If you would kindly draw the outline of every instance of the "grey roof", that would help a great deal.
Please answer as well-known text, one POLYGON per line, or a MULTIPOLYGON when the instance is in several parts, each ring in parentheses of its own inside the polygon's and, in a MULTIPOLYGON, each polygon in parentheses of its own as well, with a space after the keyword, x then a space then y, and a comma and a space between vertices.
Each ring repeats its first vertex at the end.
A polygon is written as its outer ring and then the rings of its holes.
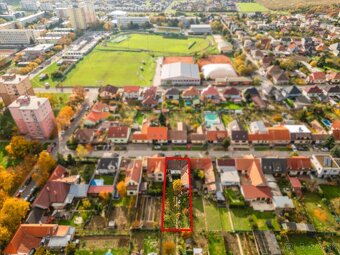
POLYGON ((180 91, 176 88, 170 88, 165 91, 165 95, 169 95, 167 96, 174 95, 179 95, 180 93, 180 91))
POLYGON ((69 195, 72 195, 77 198, 82 198, 87 197, 87 193, 89 186, 88 184, 71 184, 70 188, 69 195))
POLYGON ((286 173, 287 169, 287 159, 285 158, 262 158, 262 169, 264 174, 284 173, 286 173))
POLYGON ((300 89, 296 86, 295 85, 290 87, 289 87, 285 89, 287 93, 288 98, 290 96, 292 96, 301 95, 302 93, 300 89))
POLYGON ((267 129, 263 121, 255 121, 251 123, 250 124, 250 129, 255 132, 261 132, 259 133, 267 132, 267 129))
POLYGON ((45 210, 41 208, 37 207, 33 207, 26 220, 26 223, 33 224, 39 223, 41 220, 45 212, 45 210))
POLYGON ((161 79, 183 78, 199 79, 201 79, 200 78, 198 66, 199 65, 180 62, 176 62, 176 63, 167 64, 163 65, 161 73, 161 79))
POLYGON ((117 171, 119 167, 119 157, 111 157, 109 158, 101 158, 98 160, 97 169, 109 169, 109 166, 114 166, 114 167, 117 171))
POLYGON ((73 237, 75 232, 75 228, 71 226, 67 234, 63 236, 54 236, 50 237, 50 238, 49 242, 47 246, 50 248, 58 248, 65 247, 68 245, 69 241, 71 241, 73 237))
POLYGON ((248 132, 244 130, 234 130, 236 131, 232 131, 232 140, 237 141, 247 141, 248 139, 248 132))

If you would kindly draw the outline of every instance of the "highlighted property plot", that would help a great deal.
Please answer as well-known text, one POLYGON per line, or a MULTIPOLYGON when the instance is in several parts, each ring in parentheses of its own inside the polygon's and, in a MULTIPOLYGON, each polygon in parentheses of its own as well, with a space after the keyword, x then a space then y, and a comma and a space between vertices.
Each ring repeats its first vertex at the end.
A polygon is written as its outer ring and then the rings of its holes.
POLYGON ((193 229, 192 197, 192 192, 190 174, 190 158, 177 158, 171 157, 165 159, 164 179, 163 188, 162 208, 161 227, 161 231, 166 232, 177 232, 192 231, 193 229))

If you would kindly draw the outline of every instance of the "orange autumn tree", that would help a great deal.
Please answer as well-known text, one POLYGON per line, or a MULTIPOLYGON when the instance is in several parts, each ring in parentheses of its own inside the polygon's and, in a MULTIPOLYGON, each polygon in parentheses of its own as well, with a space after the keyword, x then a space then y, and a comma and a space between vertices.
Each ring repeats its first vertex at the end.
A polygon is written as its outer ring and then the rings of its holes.
POLYGON ((126 194, 126 186, 124 181, 120 181, 117 185, 117 192, 119 193, 120 197, 124 197, 126 194))
POLYGON ((69 125, 72 118, 74 114, 72 107, 68 106, 64 106, 60 111, 56 119, 58 128, 58 130, 62 130, 69 125))
POLYGON ((51 172, 54 168, 56 166, 56 162, 54 158, 46 151, 42 151, 39 155, 39 156, 35 169, 35 171, 32 176, 35 181, 38 185, 39 186, 43 185, 47 180, 49 177, 51 172))
POLYGON ((176 247, 174 242, 172 241, 165 241, 163 244, 163 251, 165 255, 170 255, 175 254, 175 249, 176 247))
POLYGON ((7 170, 2 166, 0 166, 0 189, 4 191, 4 192, 8 192, 13 188, 15 177, 13 173, 7 170))

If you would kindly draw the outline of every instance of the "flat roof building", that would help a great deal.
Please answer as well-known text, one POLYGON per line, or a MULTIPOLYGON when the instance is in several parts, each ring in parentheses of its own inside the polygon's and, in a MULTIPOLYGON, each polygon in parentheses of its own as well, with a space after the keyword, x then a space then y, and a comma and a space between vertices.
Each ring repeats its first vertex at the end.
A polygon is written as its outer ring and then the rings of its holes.
POLYGON ((198 65, 179 62, 176 63, 166 64, 162 66, 161 75, 161 85, 187 85, 185 86, 194 85, 200 85, 201 80, 200 77, 199 72, 198 65))

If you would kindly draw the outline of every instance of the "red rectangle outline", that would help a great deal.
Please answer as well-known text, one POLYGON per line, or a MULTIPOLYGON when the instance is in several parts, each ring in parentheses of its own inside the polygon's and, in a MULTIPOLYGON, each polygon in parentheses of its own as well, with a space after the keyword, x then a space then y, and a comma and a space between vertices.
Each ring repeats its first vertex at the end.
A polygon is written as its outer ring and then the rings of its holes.
POLYGON ((193 230, 193 216, 192 201, 192 197, 191 176, 190 158, 171 157, 165 157, 164 177, 163 186, 162 205, 161 226, 161 231, 164 232, 192 232, 193 230), (190 224, 190 228, 182 228, 176 229, 178 228, 165 228, 164 225, 164 218, 165 202, 166 188, 166 184, 167 162, 170 160, 186 160, 188 163, 188 168, 189 188, 189 204, 190 224))

